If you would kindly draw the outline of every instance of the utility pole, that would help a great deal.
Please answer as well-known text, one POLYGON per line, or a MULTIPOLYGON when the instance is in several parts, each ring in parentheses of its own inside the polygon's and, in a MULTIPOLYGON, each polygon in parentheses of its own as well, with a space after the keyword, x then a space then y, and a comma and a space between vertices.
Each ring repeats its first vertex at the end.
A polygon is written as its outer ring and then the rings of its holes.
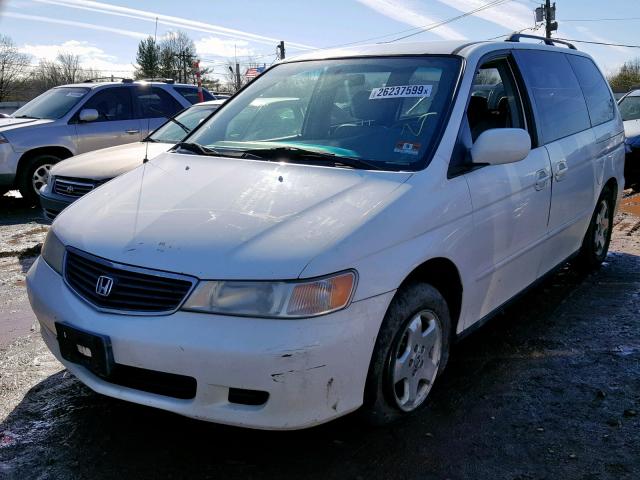
MULTIPOLYGON (((546 38, 551 38, 553 31, 557 31, 558 25, 556 21, 555 23, 556 5, 555 1, 552 5, 550 0, 546 0, 544 6, 540 8, 543 10, 543 14, 545 25, 546 38)), ((539 16, 539 9, 536 9, 536 13, 537 19, 539 16)))
POLYGON ((236 62, 235 66, 236 80, 236 91, 240 90, 241 86, 240 68, 239 63, 236 62))
POLYGON ((281 60, 285 59, 285 43, 284 41, 280 41, 280 42, 276 48, 276 51, 278 59, 281 60))
POLYGON ((199 60, 196 60, 193 65, 197 82, 198 90, 198 96, 199 102, 203 102, 204 100, 201 77, 200 62, 199 60))

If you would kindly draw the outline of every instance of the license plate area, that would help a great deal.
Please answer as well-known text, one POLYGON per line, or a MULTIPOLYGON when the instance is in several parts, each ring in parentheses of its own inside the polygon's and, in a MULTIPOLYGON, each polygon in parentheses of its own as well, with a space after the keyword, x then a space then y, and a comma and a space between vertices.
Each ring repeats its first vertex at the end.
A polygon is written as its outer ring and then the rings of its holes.
POLYGON ((114 364, 110 340, 108 336, 101 335, 85 331, 56 321, 55 325, 61 356, 67 361, 84 366, 93 373, 101 377, 108 377, 112 372, 114 364))

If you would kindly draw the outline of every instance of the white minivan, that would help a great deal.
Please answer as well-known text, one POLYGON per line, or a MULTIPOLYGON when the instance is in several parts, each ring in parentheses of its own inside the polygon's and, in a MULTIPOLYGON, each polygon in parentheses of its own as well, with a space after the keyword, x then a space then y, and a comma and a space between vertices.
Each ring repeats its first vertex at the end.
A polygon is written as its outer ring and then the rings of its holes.
POLYGON ((572 256, 577 267, 596 268, 607 255, 614 213, 623 189, 624 129, 610 89, 591 58, 570 45, 534 44, 517 34, 503 42, 386 44, 317 52, 278 63, 238 93, 176 147, 89 193, 66 209, 54 222, 39 258, 28 273, 28 293, 46 344, 66 368, 92 389, 106 395, 215 422, 262 429, 295 429, 313 426, 359 409, 373 422, 385 423, 421 408, 446 364, 451 344, 572 256))

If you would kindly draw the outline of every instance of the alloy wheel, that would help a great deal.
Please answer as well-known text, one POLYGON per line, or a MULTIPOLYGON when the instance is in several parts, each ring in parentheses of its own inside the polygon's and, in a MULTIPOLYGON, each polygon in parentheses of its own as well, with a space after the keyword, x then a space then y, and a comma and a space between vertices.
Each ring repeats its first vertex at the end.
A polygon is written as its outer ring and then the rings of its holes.
POLYGON ((442 326, 435 313, 429 310, 425 310, 416 314, 411 320, 405 329, 392 357, 391 370, 394 397, 397 405, 403 411, 408 412, 416 409, 426 400, 437 374, 442 354, 442 326))
POLYGON ((52 164, 44 164, 36 168, 32 176, 32 185, 35 192, 39 195, 39 191, 41 187, 47 184, 49 178, 49 174, 52 164))
POLYGON ((604 198, 599 205, 595 221, 596 222, 594 234, 594 247, 595 253, 598 257, 602 255, 606 247, 607 240, 610 227, 610 219, 608 203, 604 198))

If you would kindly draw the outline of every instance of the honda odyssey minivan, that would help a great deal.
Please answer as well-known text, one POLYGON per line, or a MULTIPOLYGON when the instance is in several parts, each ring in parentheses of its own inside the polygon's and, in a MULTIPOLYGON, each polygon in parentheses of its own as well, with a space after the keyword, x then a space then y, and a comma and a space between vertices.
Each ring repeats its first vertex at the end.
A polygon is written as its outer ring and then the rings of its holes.
POLYGON ((505 42, 387 44, 317 52, 278 63, 239 92, 170 151, 90 192, 61 213, 50 228, 41 256, 28 272, 28 293, 46 344, 66 368, 92 389, 103 394, 205 420, 261 429, 298 429, 320 424, 359 409, 372 423, 386 423, 424 407, 447 362, 452 342, 482 324, 505 304, 571 258, 576 268, 595 269, 607 255, 614 214, 623 189, 624 129, 611 91, 594 61, 571 45, 513 34, 505 42))

